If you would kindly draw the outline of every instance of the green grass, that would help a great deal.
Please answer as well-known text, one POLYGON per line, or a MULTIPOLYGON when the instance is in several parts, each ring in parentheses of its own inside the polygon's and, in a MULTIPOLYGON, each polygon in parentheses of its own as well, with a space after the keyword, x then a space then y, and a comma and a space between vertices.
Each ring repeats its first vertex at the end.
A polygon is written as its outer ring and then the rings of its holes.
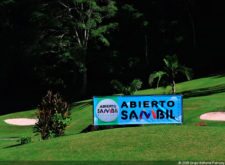
MULTIPOLYGON (((203 78, 177 84, 177 92, 184 95, 184 123, 181 125, 148 125, 137 127, 133 127, 119 128, 107 130, 97 131, 86 133, 79 133, 92 123, 92 101, 88 100, 75 103, 72 112, 72 121, 66 131, 65 136, 44 141, 39 141, 39 136, 35 136, 32 132, 32 127, 23 127, 8 125, 4 123, 3 119, 18 117, 35 117, 35 110, 28 111, 0 116, 0 160, 87 160, 176 160, 224 160, 225 150, 225 122, 220 122, 206 121, 207 126, 196 126, 196 123, 200 122, 199 116, 203 113, 213 111, 225 111, 225 77, 221 76, 212 76, 214 77, 203 78), (18 146, 18 142, 10 138, 23 136, 32 136, 32 143, 18 146)), ((164 94, 169 92, 170 88, 168 86, 166 89, 162 88, 156 89, 149 89, 136 92, 136 94, 164 94)))
MULTIPOLYGON (((177 94, 178 93, 180 93, 188 91, 190 92, 194 92, 203 90, 210 89, 213 91, 218 87, 221 87, 224 91, 225 87, 225 77, 223 76, 213 76, 211 77, 196 79, 189 81, 183 82, 176 85, 177 94)), ((143 95, 146 94, 169 94, 171 91, 171 87, 169 86, 165 87, 167 88, 163 88, 161 87, 157 89, 150 89, 142 90, 135 93, 137 94, 143 95)))
POLYGON ((100 131, 72 136, 67 136, 46 141, 37 142, 33 144, 29 144, 17 147, 7 148, 8 152, 3 153, 6 159, 27 160, 101 160, 174 160, 223 160, 225 152, 224 146, 225 142, 224 140, 225 136, 224 128, 220 127, 216 129, 212 127, 209 128, 205 127, 198 127, 194 128, 186 126, 144 126, 146 127, 126 128, 121 128, 117 129, 100 131), (17 154, 18 150, 20 154, 17 154))

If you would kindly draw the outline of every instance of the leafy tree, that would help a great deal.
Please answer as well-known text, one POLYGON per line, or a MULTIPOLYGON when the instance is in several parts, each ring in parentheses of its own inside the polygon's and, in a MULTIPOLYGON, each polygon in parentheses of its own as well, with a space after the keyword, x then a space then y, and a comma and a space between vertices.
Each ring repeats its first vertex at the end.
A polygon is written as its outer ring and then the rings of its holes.
POLYGON ((144 43, 145 61, 148 66, 149 64, 149 38, 148 34, 150 25, 149 26, 149 22, 145 17, 144 13, 143 13, 132 5, 133 4, 125 4, 122 6, 122 10, 125 12, 126 16, 125 18, 128 19, 128 18, 130 19, 129 22, 133 22, 134 23, 129 25, 136 30, 138 29, 136 28, 140 29, 139 35, 143 35, 144 43))
POLYGON ((0 1, 0 6, 7 5, 11 3, 14 3, 16 1, 12 0, 4 0, 0 1))
POLYGON ((120 81, 116 80, 112 80, 111 83, 112 84, 114 89, 118 92, 123 93, 125 95, 132 95, 138 90, 141 88, 142 84, 141 80, 137 79, 135 79, 129 84, 131 85, 127 85, 127 86, 121 83, 120 81))
POLYGON ((184 5, 187 11, 190 22, 192 29, 192 34, 193 38, 192 36, 193 43, 193 47, 197 46, 196 45, 196 29, 195 25, 196 27, 194 20, 191 8, 192 8, 192 2, 193 4, 196 2, 189 0, 191 1, 187 0, 184 0, 184 4, 186 5, 184 5))
POLYGON ((39 7, 38 10, 33 13, 33 21, 37 23, 42 31, 40 32, 37 50, 38 55, 45 56, 54 56, 54 59, 56 59, 56 64, 62 62, 73 61, 75 65, 79 68, 79 71, 82 75, 82 84, 81 93, 84 94, 86 93, 87 83, 87 51, 89 47, 89 42, 92 41, 96 42, 99 41, 105 45, 109 47, 109 40, 105 37, 109 31, 117 26, 117 23, 115 23, 110 20, 116 13, 117 9, 115 1, 111 0, 66 0, 52 1, 51 0, 42 3, 39 7))
POLYGON ((154 73, 150 74, 149 79, 149 83, 151 87, 156 79, 157 81, 157 89, 158 87, 160 82, 163 78, 167 78, 167 83, 168 81, 171 85, 172 89, 172 93, 175 94, 176 92, 176 82, 175 84, 176 75, 179 73, 184 74, 188 80, 190 80, 192 76, 191 75, 192 71, 191 69, 180 64, 176 55, 170 56, 168 55, 163 59, 165 66, 163 71, 155 71, 154 73))

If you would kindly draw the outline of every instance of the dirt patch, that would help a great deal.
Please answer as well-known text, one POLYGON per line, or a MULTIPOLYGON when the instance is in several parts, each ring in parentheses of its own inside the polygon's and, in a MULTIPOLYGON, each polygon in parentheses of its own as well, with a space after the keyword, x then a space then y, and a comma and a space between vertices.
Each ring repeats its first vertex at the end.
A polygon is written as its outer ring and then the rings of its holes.
POLYGON ((211 112, 203 114, 200 116, 201 121, 202 120, 206 120, 215 121, 225 121, 225 112, 211 112))
POLYGON ((195 126, 207 126, 207 124, 203 121, 196 123, 195 126))
POLYGON ((24 126, 28 126, 35 125, 35 124, 38 120, 37 119, 23 118, 15 118, 11 119, 8 119, 4 120, 4 122, 11 125, 24 126))

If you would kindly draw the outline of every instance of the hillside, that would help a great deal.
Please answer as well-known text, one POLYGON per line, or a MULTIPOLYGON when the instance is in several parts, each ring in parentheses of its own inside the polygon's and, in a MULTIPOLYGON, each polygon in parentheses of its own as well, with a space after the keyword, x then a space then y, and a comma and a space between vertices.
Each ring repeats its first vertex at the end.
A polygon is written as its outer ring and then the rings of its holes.
MULTIPOLYGON (((45 141, 40 141, 38 136, 35 136, 32 132, 32 127, 23 127, 8 125, 4 123, 4 119, 19 117, 35 117, 35 110, 26 111, 0 116, 0 160, 224 160, 225 150, 225 123, 221 122, 205 121, 206 126, 195 126, 200 121, 199 116, 205 112, 218 111, 225 111, 225 76, 214 76, 197 79, 177 84, 177 92, 183 94, 184 98, 183 102, 184 120, 183 125, 148 125, 136 127, 128 127, 81 133, 86 128, 92 124, 92 101, 90 100, 74 103, 72 111, 72 121, 66 131, 65 136, 45 141), (25 145, 18 145, 17 138, 24 136, 32 136, 32 142, 25 145)), ((163 94, 167 94, 171 88, 165 88, 143 90, 136 92, 136 95, 163 94)))

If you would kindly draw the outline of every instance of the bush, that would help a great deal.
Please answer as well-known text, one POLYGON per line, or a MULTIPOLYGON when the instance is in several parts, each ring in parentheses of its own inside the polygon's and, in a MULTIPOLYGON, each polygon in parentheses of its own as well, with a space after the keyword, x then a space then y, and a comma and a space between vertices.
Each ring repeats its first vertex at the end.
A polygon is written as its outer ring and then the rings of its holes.
POLYGON ((22 137, 17 141, 20 142, 21 145, 26 144, 31 142, 31 137, 22 137))
POLYGON ((130 84, 131 85, 126 86, 122 84, 122 83, 117 80, 112 80, 111 83, 113 86, 113 87, 116 91, 125 95, 133 95, 136 91, 140 89, 142 85, 142 81, 138 79, 134 79, 130 84))
POLYGON ((38 110, 37 115, 38 121, 35 125, 34 128, 34 132, 38 132, 40 133, 43 140, 47 139, 51 137, 56 137, 64 135, 65 127, 69 124, 70 120, 70 116, 69 107, 68 103, 64 101, 60 95, 58 93, 54 94, 53 93, 52 91, 48 91, 46 96, 44 97, 43 97, 42 101, 38 107, 38 110))

